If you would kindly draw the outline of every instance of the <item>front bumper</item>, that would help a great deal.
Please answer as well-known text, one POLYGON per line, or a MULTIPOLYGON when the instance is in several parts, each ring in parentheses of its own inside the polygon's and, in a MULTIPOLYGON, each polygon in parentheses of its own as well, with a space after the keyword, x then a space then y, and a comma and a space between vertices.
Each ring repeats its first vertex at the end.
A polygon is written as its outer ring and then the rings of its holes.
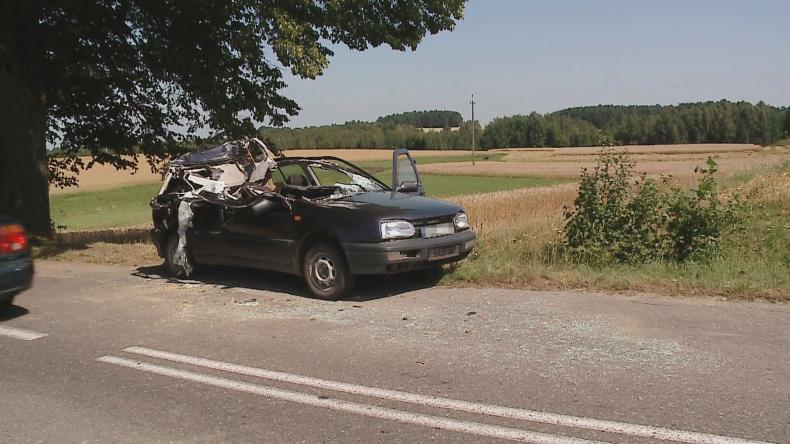
POLYGON ((346 243, 342 244, 351 273, 356 275, 375 274, 389 274, 409 271, 432 267, 464 259, 473 249, 475 241, 475 235, 473 231, 467 230, 458 233, 433 238, 407 239, 376 243, 346 243), (431 252, 435 252, 439 249, 451 249, 455 246, 459 247, 457 253, 450 256, 443 255, 435 259, 431 257, 431 252))
POLYGON ((0 260, 0 302, 1 302, 31 287, 34 271, 32 259, 28 256, 9 260, 0 260))

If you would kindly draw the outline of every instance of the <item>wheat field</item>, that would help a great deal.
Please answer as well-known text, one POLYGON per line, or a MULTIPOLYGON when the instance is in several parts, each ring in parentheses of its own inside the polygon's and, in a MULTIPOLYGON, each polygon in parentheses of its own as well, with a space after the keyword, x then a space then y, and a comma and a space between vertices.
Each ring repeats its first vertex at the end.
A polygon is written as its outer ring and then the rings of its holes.
MULTIPOLYGON (((636 170, 651 175, 671 175, 685 182, 693 173, 695 167, 703 165, 708 157, 713 157, 719 165, 719 170, 723 176, 746 172, 766 170, 790 160, 790 149, 774 147, 761 147, 754 145, 723 145, 690 145, 616 147, 625 150, 636 164, 636 170)), ((506 154, 500 161, 479 161, 474 166, 469 162, 452 162, 423 165, 420 172, 434 174, 517 177, 577 178, 583 168, 593 168, 601 148, 558 148, 556 149, 504 149, 491 151, 506 154)))
MULTIPOLYGON (((79 176, 79 186, 64 188, 50 187, 50 194, 73 193, 83 191, 95 191, 126 186, 157 182, 163 178, 158 171, 152 171, 144 158, 139 157, 139 168, 136 172, 131 170, 117 170, 109 165, 95 165, 90 169, 82 172, 79 176)), ((312 150, 287 150, 284 155, 294 157, 331 156, 338 157, 353 162, 376 161, 392 159, 392 151, 383 149, 342 149, 320 150, 310 149, 312 150)), ((437 157, 457 157, 468 156, 471 152, 460 150, 421 150, 410 152, 414 158, 437 157)), ((85 156, 83 160, 87 163, 91 158, 85 156)))

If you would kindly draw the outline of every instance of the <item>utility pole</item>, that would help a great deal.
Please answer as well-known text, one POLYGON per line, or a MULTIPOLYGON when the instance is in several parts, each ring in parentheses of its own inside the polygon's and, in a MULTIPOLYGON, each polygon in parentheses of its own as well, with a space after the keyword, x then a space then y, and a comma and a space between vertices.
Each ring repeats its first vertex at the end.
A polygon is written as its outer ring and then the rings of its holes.
POLYGON ((475 167, 475 137, 474 132, 475 128, 474 111, 475 100, 474 102, 474 94, 472 94, 471 107, 471 135, 472 157, 472 163, 475 167))

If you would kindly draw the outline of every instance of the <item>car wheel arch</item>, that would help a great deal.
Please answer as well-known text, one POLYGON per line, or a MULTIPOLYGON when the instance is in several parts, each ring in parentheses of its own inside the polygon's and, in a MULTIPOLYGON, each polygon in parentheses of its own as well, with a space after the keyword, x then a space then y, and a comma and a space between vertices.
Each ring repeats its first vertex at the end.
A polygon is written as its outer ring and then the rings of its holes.
POLYGON ((304 256, 312 246, 322 243, 327 243, 337 248, 341 255, 343 255, 343 259, 347 261, 346 253, 336 235, 326 230, 315 230, 301 237, 297 245, 295 260, 295 268, 299 270, 301 275, 304 263, 304 256))

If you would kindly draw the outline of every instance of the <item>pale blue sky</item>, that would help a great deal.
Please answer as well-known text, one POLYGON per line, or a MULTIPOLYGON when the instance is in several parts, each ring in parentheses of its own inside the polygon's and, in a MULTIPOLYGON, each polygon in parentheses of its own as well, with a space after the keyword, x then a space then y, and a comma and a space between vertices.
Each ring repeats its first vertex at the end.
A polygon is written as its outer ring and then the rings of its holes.
POLYGON ((385 46, 357 53, 339 45, 326 73, 315 81, 288 77, 286 94, 298 101, 303 110, 287 126, 302 126, 340 123, 350 120, 373 120, 380 115, 411 110, 447 109, 460 111, 469 119, 469 95, 475 92, 475 117, 485 123, 498 116, 552 111, 567 107, 605 103, 626 104, 662 104, 719 99, 761 101, 774 105, 790 105, 790 0, 717 1, 685 0, 640 1, 636 0, 470 0, 463 19, 453 31, 427 37, 415 52, 398 53, 385 46))

